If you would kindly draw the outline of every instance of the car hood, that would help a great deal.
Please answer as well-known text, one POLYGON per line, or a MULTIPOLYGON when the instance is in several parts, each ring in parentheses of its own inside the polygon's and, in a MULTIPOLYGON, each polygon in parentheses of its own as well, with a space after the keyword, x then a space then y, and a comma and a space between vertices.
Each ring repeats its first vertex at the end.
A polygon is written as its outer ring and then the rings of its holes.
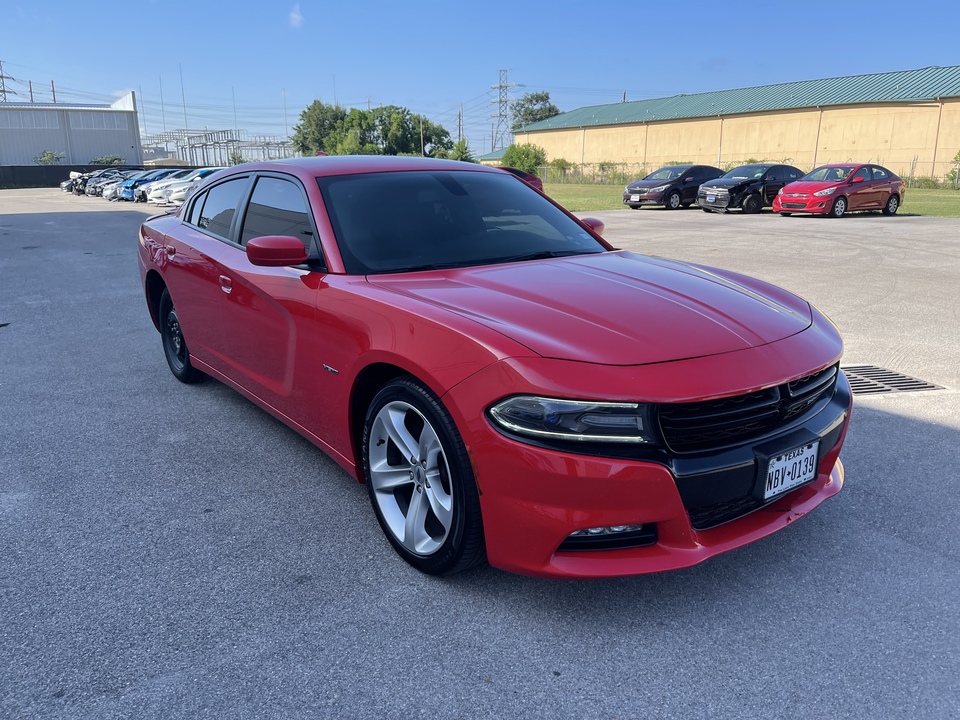
POLYGON ((628 187, 632 189, 643 189, 664 186, 670 185, 677 181, 674 180, 638 180, 629 184, 628 187))
POLYGON ((761 282, 704 268, 622 251, 547 260, 411 274, 369 276, 369 282, 484 324, 544 357, 609 365, 635 365, 663 362, 727 353, 767 344, 803 331, 813 322, 809 304, 787 292, 761 282))
POLYGON ((783 194, 794 193, 810 194, 841 184, 834 181, 797 181, 787 184, 783 189, 783 194))
POLYGON ((723 188, 730 189, 742 185, 750 183, 753 178, 718 178, 704 182, 700 187, 723 188))

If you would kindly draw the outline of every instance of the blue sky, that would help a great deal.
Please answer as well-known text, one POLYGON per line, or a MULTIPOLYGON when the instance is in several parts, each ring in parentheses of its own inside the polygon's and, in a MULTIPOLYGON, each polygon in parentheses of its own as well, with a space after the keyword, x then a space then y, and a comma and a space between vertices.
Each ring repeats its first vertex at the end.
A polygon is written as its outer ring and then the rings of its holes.
POLYGON ((50 101, 50 81, 55 81, 58 102, 108 102, 130 88, 141 98, 142 125, 149 134, 184 127, 184 101, 189 128, 225 129, 239 127, 253 134, 282 135, 294 128, 301 110, 315 99, 356 107, 396 103, 443 124, 456 139, 458 111, 463 107, 465 132, 475 153, 489 151, 499 69, 508 69, 514 99, 525 92, 547 90, 560 110, 630 100, 836 76, 960 64, 960 0, 931 0, 913 5, 888 0, 790 3, 618 2, 436 2, 328 1, 114 0, 7 1, 0 27, 0 59, 19 100, 27 100, 27 81, 33 81, 35 100, 50 101))

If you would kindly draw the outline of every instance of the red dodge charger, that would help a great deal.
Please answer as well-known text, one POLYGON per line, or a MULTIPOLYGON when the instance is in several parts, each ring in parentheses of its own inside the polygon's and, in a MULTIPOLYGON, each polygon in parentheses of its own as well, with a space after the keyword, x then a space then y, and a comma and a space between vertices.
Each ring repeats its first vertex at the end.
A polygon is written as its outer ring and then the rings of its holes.
POLYGON ((842 489, 843 469, 838 458, 850 418, 851 390, 839 366, 843 343, 835 325, 807 302, 777 287, 735 273, 616 250, 601 238, 599 221, 579 220, 517 178, 479 165, 417 158, 329 157, 243 164, 205 181, 177 213, 152 217, 141 226, 138 258, 147 304, 172 375, 188 384, 209 375, 235 389, 320 447, 368 489, 375 514, 389 542, 406 561, 427 574, 449 574, 485 561, 511 572, 554 577, 608 577, 683 568, 780 530, 842 489))

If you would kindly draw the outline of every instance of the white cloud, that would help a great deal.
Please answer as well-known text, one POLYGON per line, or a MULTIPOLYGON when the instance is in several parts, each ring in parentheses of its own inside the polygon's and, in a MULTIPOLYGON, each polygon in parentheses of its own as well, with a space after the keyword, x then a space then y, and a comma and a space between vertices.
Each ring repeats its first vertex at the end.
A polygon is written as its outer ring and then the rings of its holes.
POLYGON ((303 17, 300 11, 300 4, 296 3, 292 8, 288 16, 291 27, 298 29, 300 28, 303 22, 303 17))

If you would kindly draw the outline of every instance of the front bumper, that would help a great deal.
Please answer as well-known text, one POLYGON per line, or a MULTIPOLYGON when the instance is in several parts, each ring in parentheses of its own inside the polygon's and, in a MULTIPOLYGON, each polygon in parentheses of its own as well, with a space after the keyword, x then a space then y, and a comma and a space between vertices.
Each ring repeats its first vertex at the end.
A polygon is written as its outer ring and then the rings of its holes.
POLYGON ((777 195, 773 202, 772 206, 773 212, 825 214, 829 213, 832 206, 834 196, 828 196, 820 197, 812 195, 777 195))
MULTIPOLYGON (((484 413, 491 383, 510 386, 510 392, 551 391, 538 385, 538 374, 530 372, 530 361, 515 366, 506 360, 458 385, 445 396, 445 403, 461 427, 478 483, 489 563, 501 569, 533 576, 597 578, 650 573, 689 567, 718 554, 741 547, 787 526, 841 490, 844 472, 838 456, 849 424, 852 395, 841 372, 831 401, 794 425, 761 439, 719 451, 673 454, 663 451, 654 459, 634 459, 627 457, 601 457, 538 447, 506 437, 491 424, 484 413), (761 446, 792 447, 797 433, 816 435, 820 443, 815 480, 721 524, 697 530, 695 501, 712 495, 722 501, 753 492, 759 482, 761 446), (591 528, 639 525, 656 528, 652 540, 644 545, 614 549, 560 551, 560 546, 575 532, 591 528)), ((764 348, 719 357, 669 363, 673 368, 650 366, 654 384, 669 375, 700 378, 699 383, 730 387, 738 364, 773 360, 773 355, 779 356, 780 367, 800 367, 810 356, 801 339, 806 332, 764 348)), ((625 380, 648 368, 609 368, 593 373, 607 376, 597 384, 624 387, 625 380)))
POLYGON ((646 205, 664 205, 664 192, 646 193, 642 192, 636 193, 625 192, 623 196, 623 204, 628 205, 632 207, 646 205))
POLYGON ((706 210, 723 213, 732 208, 738 207, 738 199, 725 190, 705 190, 701 189, 698 193, 696 202, 698 206, 706 210))

